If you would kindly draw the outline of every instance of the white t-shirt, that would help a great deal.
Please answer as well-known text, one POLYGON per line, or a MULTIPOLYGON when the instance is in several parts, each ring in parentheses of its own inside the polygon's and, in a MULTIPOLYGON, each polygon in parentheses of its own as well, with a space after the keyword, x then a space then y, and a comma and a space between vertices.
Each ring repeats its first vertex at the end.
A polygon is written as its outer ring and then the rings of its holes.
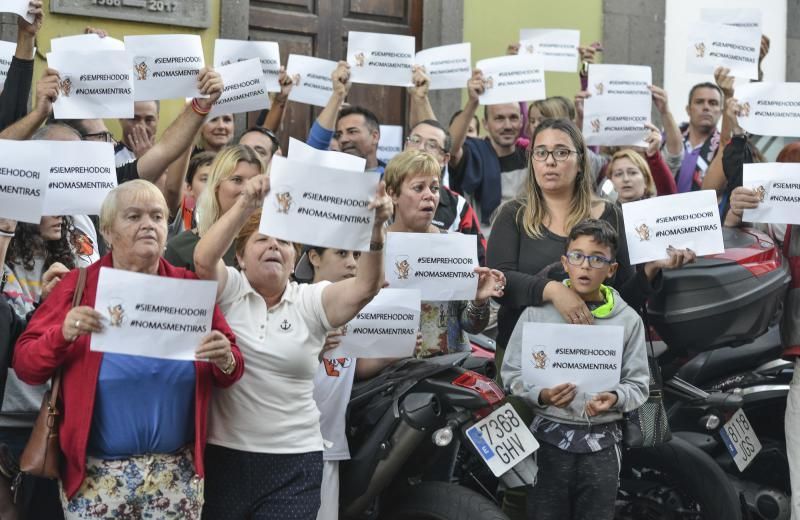
POLYGON ((327 331, 331 329, 322 305, 322 293, 329 281, 311 285, 289 282, 279 304, 268 309, 265 300, 250 285, 245 275, 229 266, 227 282, 217 302, 236 336, 237 342, 245 361, 244 376, 227 389, 214 389, 210 409, 208 432, 208 443, 243 451, 278 454, 305 453, 323 450, 323 440, 320 431, 319 412, 313 399, 313 380, 319 365, 318 359, 327 331))
POLYGON ((355 374, 356 358, 325 358, 319 366, 314 379, 314 399, 320 412, 320 421, 321 433, 324 440, 333 445, 327 446, 323 454, 324 460, 329 461, 350 460, 350 453, 345 431, 346 423, 346 410, 350 397, 355 374))

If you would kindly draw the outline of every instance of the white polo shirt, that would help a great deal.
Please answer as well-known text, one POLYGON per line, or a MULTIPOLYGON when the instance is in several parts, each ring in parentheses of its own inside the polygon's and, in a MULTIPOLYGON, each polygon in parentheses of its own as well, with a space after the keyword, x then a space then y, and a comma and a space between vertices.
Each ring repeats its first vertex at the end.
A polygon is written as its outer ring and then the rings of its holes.
POLYGON ((237 339, 237 343, 245 360, 244 376, 231 387, 213 393, 210 410, 208 430, 208 443, 243 451, 281 454, 323 451, 323 441, 320 431, 319 412, 313 398, 313 381, 319 365, 318 356, 322 348, 327 331, 331 329, 322 305, 322 291, 330 283, 305 284, 289 283, 279 303, 268 310, 265 300, 250 285, 245 275, 234 268, 228 267, 228 279, 218 303, 237 339))

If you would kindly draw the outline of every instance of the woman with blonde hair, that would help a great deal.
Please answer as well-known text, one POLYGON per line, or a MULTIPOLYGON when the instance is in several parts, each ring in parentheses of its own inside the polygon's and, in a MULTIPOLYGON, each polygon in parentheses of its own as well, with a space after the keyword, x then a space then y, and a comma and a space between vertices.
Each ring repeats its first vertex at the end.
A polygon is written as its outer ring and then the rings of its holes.
MULTIPOLYGON (((184 231, 169 241, 164 257, 173 265, 195 271, 195 266, 193 256, 195 247, 201 236, 226 212, 234 205, 249 179, 265 171, 265 166, 259 155, 250 146, 236 145, 224 149, 216 156, 211 166, 211 170, 204 190, 196 204, 195 214, 197 225, 195 229, 184 231)), ((223 259, 227 265, 236 266, 235 254, 232 248, 225 253, 223 259)))
POLYGON ((234 136, 234 129, 235 125, 233 115, 229 114, 224 114, 213 118, 204 123, 201 128, 192 155, 205 151, 212 152, 218 152, 227 146, 231 144, 234 136))
POLYGON ((631 149, 621 149, 614 154, 608 166, 608 175, 618 195, 617 202, 622 203, 635 201, 653 197, 657 195, 656 186, 649 166, 639 153, 631 149))

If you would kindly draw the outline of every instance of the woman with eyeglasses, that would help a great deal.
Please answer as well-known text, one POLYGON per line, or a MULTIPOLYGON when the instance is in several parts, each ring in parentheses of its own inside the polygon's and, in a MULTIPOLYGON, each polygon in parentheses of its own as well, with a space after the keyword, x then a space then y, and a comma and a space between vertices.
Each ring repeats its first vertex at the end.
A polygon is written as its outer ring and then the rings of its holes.
POLYGON ((508 281, 504 295, 497 299, 499 303, 497 348, 500 362, 511 333, 523 308, 551 302, 568 323, 589 324, 593 322, 592 314, 584 302, 559 281, 551 280, 543 270, 560 261, 569 230, 586 219, 593 218, 608 221, 620 237, 618 256, 619 267, 611 284, 633 308, 640 309, 647 297, 657 289, 660 281, 658 276, 662 268, 676 268, 694 260, 695 254, 689 250, 669 250, 669 260, 650 262, 636 268, 630 265, 621 212, 618 206, 593 195, 586 148, 583 137, 573 122, 563 119, 544 119, 537 127, 533 135, 526 190, 521 197, 507 203, 499 210, 488 245, 487 260, 488 265, 505 273, 508 281))

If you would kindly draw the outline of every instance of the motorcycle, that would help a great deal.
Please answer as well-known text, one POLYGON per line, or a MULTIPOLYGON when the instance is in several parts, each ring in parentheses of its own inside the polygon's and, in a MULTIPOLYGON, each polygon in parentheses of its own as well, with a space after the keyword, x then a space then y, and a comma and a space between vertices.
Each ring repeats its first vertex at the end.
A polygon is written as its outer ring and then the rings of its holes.
POLYGON ((527 427, 508 403, 504 404, 505 394, 493 380, 495 369, 492 360, 473 356, 468 352, 421 360, 408 359, 397 362, 372 379, 354 384, 347 412, 347 432, 352 458, 340 465, 340 504, 343 518, 374 519, 398 519, 432 518, 447 520, 507 519, 491 495, 482 494, 470 488, 485 478, 487 468, 507 486, 515 487, 534 484, 537 468, 531 455, 537 445, 527 427))

